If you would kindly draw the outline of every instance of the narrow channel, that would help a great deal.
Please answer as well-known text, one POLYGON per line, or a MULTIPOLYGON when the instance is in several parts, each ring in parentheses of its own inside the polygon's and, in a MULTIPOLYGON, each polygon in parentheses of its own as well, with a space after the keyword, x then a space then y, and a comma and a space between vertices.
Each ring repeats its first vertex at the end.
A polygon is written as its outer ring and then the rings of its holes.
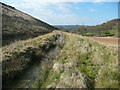
MULTIPOLYGON (((8 88, 31 88, 32 86, 35 82, 36 81, 39 79, 40 75, 40 69, 41 71, 40 66, 41 68, 40 63, 42 62, 39 62, 35 63, 28 68, 27 68, 25 72, 22 73, 19 77, 19 79, 17 79, 11 84, 6 87, 8 88)), ((58 56, 59 50, 60 49, 56 46, 51 48, 50 49, 45 56, 41 59, 42 61, 53 60, 56 56, 57 54, 58 56)))

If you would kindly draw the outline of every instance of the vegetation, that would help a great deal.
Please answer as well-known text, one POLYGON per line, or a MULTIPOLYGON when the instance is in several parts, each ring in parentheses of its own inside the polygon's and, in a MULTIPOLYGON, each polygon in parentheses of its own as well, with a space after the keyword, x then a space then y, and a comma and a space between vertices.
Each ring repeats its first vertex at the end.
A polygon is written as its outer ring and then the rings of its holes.
POLYGON ((15 41, 29 39, 27 38, 31 38, 41 35, 48 33, 56 29, 58 29, 52 26, 51 26, 48 24, 33 17, 18 10, 8 5, 2 3, 2 22, 3 20, 2 25, 2 32, 3 46, 11 43, 15 41))
POLYGON ((6 84, 6 79, 8 84, 9 84, 8 80, 10 80, 10 81, 15 78, 15 76, 19 75, 20 74, 33 63, 40 61, 43 56, 45 56, 46 52, 49 51, 50 48, 55 46, 56 45, 57 45, 56 39, 57 41, 57 36, 56 32, 53 32, 53 33, 37 37, 37 38, 26 40, 28 41, 22 41, 16 42, 8 46, 2 47, 2 51, 3 55, 0 57, 2 61, 3 66, 2 70, 3 68, 3 74, 4 78, 3 79, 3 83, 5 82, 6 84))
POLYGON ((63 29, 68 30, 69 29, 70 30, 76 28, 77 28, 81 25, 54 25, 54 27, 56 27, 60 29, 63 29))
POLYGON ((62 31, 64 31, 69 32, 81 35, 86 36, 98 36, 102 37, 111 36, 119 37, 118 30, 118 24, 120 20, 120 19, 114 19, 112 20, 99 25, 91 26, 85 26, 83 25, 82 27, 82 25, 78 27, 74 28, 69 29, 71 28, 65 28, 64 26, 62 27, 61 25, 62 29, 61 27, 62 31))
POLYGON ((119 88, 118 82, 120 81, 119 77, 118 66, 118 46, 109 46, 101 44, 89 39, 82 36, 119 36, 117 31, 118 29, 118 23, 119 19, 117 19, 104 23, 100 25, 92 26, 81 26, 73 30, 63 29, 63 31, 52 31, 57 28, 55 28, 43 22, 32 17, 17 10, 13 7, 3 4, 2 3, 3 13, 3 44, 4 46, 0 48, 2 50, 0 58, 2 63, 3 88, 24 88, 23 86, 30 88, 85 88, 89 89, 100 88, 119 88), (26 75, 27 70, 31 70, 35 71, 37 67, 37 73, 35 72, 29 73, 26 75), (37 35, 48 33, 48 32, 52 32, 45 35, 39 36, 37 35), (33 78, 31 79, 30 74, 33 74, 33 78), (29 75, 26 79, 23 77, 29 75), (23 83, 19 82, 20 78, 23 83), (27 86, 28 82, 31 84, 27 86), (24 78, 22 80, 20 77, 24 78), (67 32, 63 32, 64 30, 67 32), (71 32, 73 33, 66 33, 71 32))
POLYGON ((118 75, 118 60, 117 47, 115 46, 110 46, 108 47, 91 40, 83 38, 83 37, 78 35, 57 31, 53 31, 55 32, 46 35, 37 37, 37 38, 26 40, 27 41, 16 42, 11 45, 3 47, 3 61, 2 59, 3 65, 3 77, 4 75, 3 81, 6 82, 4 81, 10 82, 7 80, 11 80, 15 79, 13 77, 17 76, 21 73, 24 73, 24 69, 29 67, 31 64, 29 63, 35 63, 47 53, 49 48, 52 46, 58 46, 60 50, 59 49, 59 54, 55 57, 46 61, 44 61, 40 62, 40 67, 38 67, 42 70, 39 72, 40 76, 36 81, 32 87, 37 88, 118 88, 118 79, 117 81, 118 75), (62 42, 64 42, 64 44, 62 43, 60 44, 61 41, 58 42, 60 35, 64 38, 62 42), (6 76, 10 75, 9 76, 9 77, 6 76))

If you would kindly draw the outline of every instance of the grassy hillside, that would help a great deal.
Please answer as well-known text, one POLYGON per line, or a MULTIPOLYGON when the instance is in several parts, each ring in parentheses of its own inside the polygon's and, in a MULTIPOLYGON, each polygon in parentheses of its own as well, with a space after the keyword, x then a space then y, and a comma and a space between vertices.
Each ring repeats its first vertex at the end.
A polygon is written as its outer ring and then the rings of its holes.
POLYGON ((42 35, 50 32, 56 29, 58 29, 46 23, 31 16, 18 10, 11 6, 1 3, 0 3, 2 6, 2 29, 3 45, 4 45, 8 44, 16 40, 21 40, 30 38, 35 37, 39 35, 42 35))
POLYGON ((114 19, 112 20, 99 25, 93 26, 82 26, 78 28, 71 30, 70 31, 70 32, 78 34, 85 36, 113 36, 118 37, 119 36, 118 33, 118 24, 120 20, 120 19, 114 19))
MULTIPOLYGON (((118 51, 117 46, 105 46, 94 41, 87 39, 86 39, 81 36, 74 34, 67 33, 59 31, 55 31, 51 33, 36 38, 27 40, 19 42, 16 42, 11 45, 3 47, 3 55, 2 59, 3 67, 3 86, 4 88, 9 87, 19 87, 24 88, 20 86, 22 84, 18 84, 18 76, 23 76, 30 67, 32 67, 34 63, 40 63, 38 70, 40 70, 38 74, 39 76, 35 81, 30 87, 37 88, 118 88, 118 51), (57 55, 55 57, 49 58, 49 54, 47 58, 48 59, 44 59, 48 52, 49 52, 50 48, 54 48, 53 47, 58 49, 59 51, 57 55)), ((28 74, 27 81, 25 80, 19 79, 22 80, 24 84, 25 83, 26 86, 26 82, 29 83, 29 78, 28 78, 30 74, 28 74)), ((35 74, 37 73, 32 73, 35 74)))
POLYGON ((56 27, 60 29, 72 29, 80 27, 82 25, 54 25, 54 27, 56 27))

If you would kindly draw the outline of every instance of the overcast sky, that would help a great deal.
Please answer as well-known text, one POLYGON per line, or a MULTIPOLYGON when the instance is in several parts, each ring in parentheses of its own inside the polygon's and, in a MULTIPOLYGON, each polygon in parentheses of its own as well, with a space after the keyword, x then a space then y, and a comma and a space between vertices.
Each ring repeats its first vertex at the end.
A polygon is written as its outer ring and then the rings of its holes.
POLYGON ((75 0, 0 0, 2 2, 15 7, 15 8, 27 13, 35 17, 52 25, 66 25, 70 24, 75 25, 82 25, 80 24, 89 25, 93 25, 100 24, 109 20, 113 19, 118 18, 118 0, 76 0, 76 3, 75 0), (91 1, 93 2, 90 2, 91 1))

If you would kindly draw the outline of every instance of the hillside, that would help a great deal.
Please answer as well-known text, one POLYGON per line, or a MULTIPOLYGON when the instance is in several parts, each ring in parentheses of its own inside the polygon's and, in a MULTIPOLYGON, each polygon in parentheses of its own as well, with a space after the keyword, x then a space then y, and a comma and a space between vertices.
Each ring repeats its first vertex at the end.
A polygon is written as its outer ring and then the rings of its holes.
POLYGON ((84 38, 83 36, 78 35, 64 32, 60 31, 52 31, 54 32, 48 34, 31 39, 16 42, 11 45, 6 46, 2 48, 3 52, 2 60, 3 66, 3 88, 34 88, 89 88, 87 89, 94 88, 118 88, 118 74, 119 76, 118 69, 118 50, 117 46, 106 46, 92 40, 84 38))
POLYGON ((2 32, 3 46, 17 40, 22 40, 34 37, 48 33, 56 29, 58 29, 46 23, 31 16, 25 13, 20 11, 13 7, 2 3, 0 3, 2 6, 2 32))
POLYGON ((58 28, 61 29, 74 29, 80 27, 82 25, 53 25, 53 26, 58 28))
POLYGON ((70 32, 78 34, 85 36, 113 36, 118 37, 119 36, 118 33, 118 24, 120 20, 120 19, 114 19, 112 20, 111 20, 102 24, 94 26, 82 26, 72 30, 70 30, 70 32))

